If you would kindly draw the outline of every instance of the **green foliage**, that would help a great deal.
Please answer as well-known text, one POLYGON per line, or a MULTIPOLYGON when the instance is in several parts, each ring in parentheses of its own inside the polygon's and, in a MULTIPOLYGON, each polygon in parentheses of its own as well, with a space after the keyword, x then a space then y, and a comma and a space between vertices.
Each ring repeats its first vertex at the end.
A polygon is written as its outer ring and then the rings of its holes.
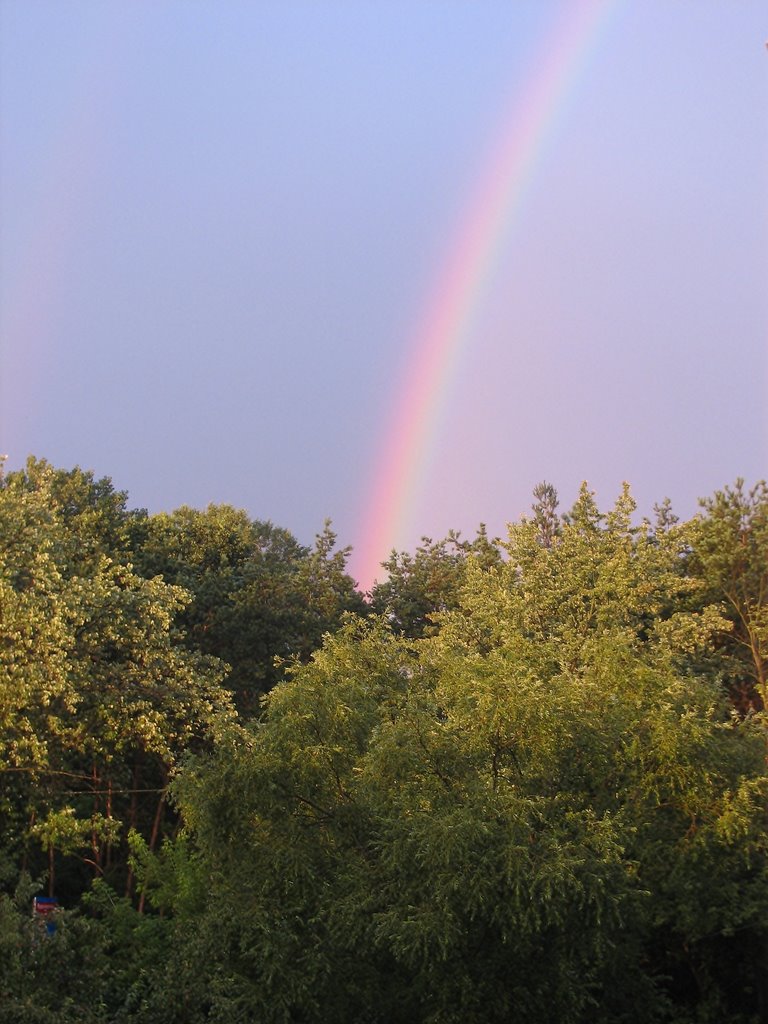
POLYGON ((679 572, 687 541, 673 524, 656 531, 632 524, 633 503, 627 491, 605 516, 586 489, 546 544, 535 518, 510 529, 506 561, 488 569, 469 562, 457 609, 439 615, 436 635, 414 643, 393 635, 386 621, 351 622, 269 696, 264 721, 219 746, 213 757, 188 761, 174 788, 196 853, 184 861, 206 897, 197 910, 192 976, 208 976, 209 1020, 492 1021, 747 1021, 756 1013, 768 896, 764 721, 731 715, 717 681, 692 672, 687 663, 725 624, 717 609, 701 606, 701 584, 679 572))
MULTIPOLYGON (((56 879, 61 896, 76 896, 91 873, 123 873, 125 865, 118 848, 129 825, 152 831, 156 805, 178 754, 207 738, 233 714, 228 694, 220 686, 223 671, 214 660, 189 651, 174 642, 173 621, 188 600, 186 593, 157 579, 145 580, 101 550, 104 533, 100 514, 90 545, 83 540, 84 518, 79 514, 76 535, 70 534, 70 512, 61 513, 61 483, 72 483, 71 475, 53 473, 43 464, 30 464, 35 472, 20 479, 11 474, 0 488, 0 609, 0 805, 6 825, 0 865, 0 883, 13 883, 20 859, 36 871, 48 868, 50 887, 54 885, 55 852, 78 855, 56 879), (145 790, 151 791, 151 808, 145 798, 145 790)), ((100 492, 114 512, 110 489, 105 485, 100 492)))
POLYGON ((731 627, 718 638, 719 666, 734 700, 742 711, 755 707, 768 708, 768 487, 763 481, 747 492, 741 479, 733 488, 727 488, 702 502, 703 512, 687 526, 686 533, 691 548, 690 571, 702 581, 709 601, 719 602, 731 627))
POLYGON ((166 1014, 175 997, 173 979, 168 973, 168 951, 170 947, 171 924, 159 918, 139 915, 126 900, 119 899, 108 887, 98 882, 84 900, 88 913, 60 910, 54 915, 55 931, 49 934, 42 922, 33 920, 30 910, 35 887, 24 879, 13 897, 0 894, 0 1024, 162 1024, 172 1018, 166 1014))
POLYGON ((425 536, 414 554, 393 552, 383 567, 387 573, 387 579, 375 584, 371 597, 371 607, 374 612, 387 615, 393 629, 405 636, 416 638, 435 632, 433 620, 436 614, 457 607, 469 561, 484 569, 499 565, 501 558, 498 543, 489 539, 482 523, 473 542, 462 540, 459 533, 451 531, 445 539, 435 542, 425 536))
POLYGON ((659 506, 655 524, 639 522, 627 487, 609 512, 600 511, 586 485, 568 514, 559 516, 555 488, 539 485, 531 515, 510 528, 506 541, 426 540, 414 555, 393 554, 369 615, 346 570, 347 554, 327 524, 310 551, 285 531, 223 505, 153 517, 127 511, 125 495, 78 469, 66 473, 32 459, 25 471, 0 479, 0 1023, 181 1024, 324 1022, 643 1024, 758 1024, 768 1003, 763 963, 768 942, 768 805, 766 694, 768 547, 766 486, 719 491, 689 524, 659 506), (62 898, 55 933, 49 936, 31 916, 32 873, 62 898), (227 686, 235 690, 246 725, 236 716, 227 686))
POLYGON ((7 474, 2 480, 3 485, 12 492, 43 495, 50 515, 56 518, 64 528, 59 534, 58 543, 64 548, 59 559, 71 572, 77 568, 79 575, 87 575, 88 567, 105 554, 116 561, 129 561, 135 543, 142 533, 147 512, 127 509, 127 492, 115 490, 109 478, 94 479, 94 475, 77 467, 68 471, 53 468, 46 460, 29 456, 25 469, 7 474))
POLYGON ((177 618, 188 648, 218 657, 230 666, 225 685, 235 693, 241 712, 257 713, 260 698, 282 675, 274 660, 298 654, 305 658, 320 644, 323 633, 337 627, 344 611, 362 611, 362 601, 345 569, 348 550, 334 551, 336 538, 327 522, 312 551, 302 547, 289 532, 267 523, 251 521, 245 513, 226 506, 211 506, 203 512, 184 507, 173 513, 151 517, 147 524, 147 534, 137 558, 141 572, 147 576, 160 575, 167 582, 182 586, 193 598, 177 618))

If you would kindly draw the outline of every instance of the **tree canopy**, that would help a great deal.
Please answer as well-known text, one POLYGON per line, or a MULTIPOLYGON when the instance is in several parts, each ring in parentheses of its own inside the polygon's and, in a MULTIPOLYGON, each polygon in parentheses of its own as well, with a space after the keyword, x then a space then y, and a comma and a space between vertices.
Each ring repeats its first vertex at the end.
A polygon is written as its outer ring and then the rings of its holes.
POLYGON ((437 1024, 508 1021, 619 1024, 753 1024, 768 1020, 768 791, 766 714, 768 490, 737 483, 703 502, 699 515, 683 523, 662 503, 653 521, 639 519, 628 487, 605 513, 585 485, 570 511, 561 515, 553 486, 537 487, 532 513, 509 527, 505 540, 447 538, 389 558, 387 578, 366 601, 355 589, 328 523, 308 549, 282 529, 225 505, 156 515, 130 511, 110 481, 33 461, 0 483, 0 814, 0 1022, 321 1022, 437 1024), (50 935, 28 914, 31 894, 54 890, 63 906, 50 935))

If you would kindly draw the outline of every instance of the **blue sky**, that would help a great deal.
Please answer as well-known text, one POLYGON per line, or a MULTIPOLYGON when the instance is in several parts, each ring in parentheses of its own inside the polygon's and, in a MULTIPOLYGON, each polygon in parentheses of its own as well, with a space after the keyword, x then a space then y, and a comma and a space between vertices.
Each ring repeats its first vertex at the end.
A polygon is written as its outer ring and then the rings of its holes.
MULTIPOLYGON (((385 426, 408 366, 413 330, 513 97, 523 94, 535 59, 568 4, 545 2, 263 2, 148 0, 0 0, 0 448, 16 468, 30 453, 111 476, 136 505, 155 511, 226 501, 292 530, 306 542, 330 515, 343 543, 356 544, 385 426)), ((752 482, 768 472, 768 19, 763 1, 615 0, 551 124, 519 215, 496 263, 465 345, 408 529, 397 546, 486 522, 494 534, 527 509, 534 484, 549 479, 569 503, 584 478, 608 505, 628 479, 644 512, 667 494, 684 516, 695 511, 696 499, 742 475, 752 482)))

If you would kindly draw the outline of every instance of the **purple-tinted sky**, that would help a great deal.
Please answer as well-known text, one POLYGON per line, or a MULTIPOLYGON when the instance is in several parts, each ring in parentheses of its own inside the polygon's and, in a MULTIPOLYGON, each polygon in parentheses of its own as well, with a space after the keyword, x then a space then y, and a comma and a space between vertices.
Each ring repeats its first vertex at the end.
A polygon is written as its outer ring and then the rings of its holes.
MULTIPOLYGON (((306 542, 330 515, 343 543, 358 543, 388 414, 396 405, 416 325, 515 92, 524 93, 532 62, 565 7, 545 0, 241 1, 232 0, 0 0, 0 446, 15 469, 29 453, 108 475, 149 511, 226 501, 291 529, 306 542)), ((494 534, 528 507, 532 488, 541 479, 553 481, 568 504, 585 477, 608 505, 627 478, 644 512, 667 494, 683 516, 694 512, 696 498, 744 475, 751 483, 768 472, 768 10, 762 0, 615 0, 548 130, 520 211, 490 275, 452 386, 408 529, 397 545, 486 521, 494 534)))

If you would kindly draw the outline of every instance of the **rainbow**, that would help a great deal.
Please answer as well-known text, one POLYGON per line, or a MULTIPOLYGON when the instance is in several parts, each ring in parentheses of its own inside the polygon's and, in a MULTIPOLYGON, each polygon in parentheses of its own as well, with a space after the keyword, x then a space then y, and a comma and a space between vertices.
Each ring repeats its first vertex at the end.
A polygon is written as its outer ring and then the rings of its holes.
POLYGON ((533 63, 533 71, 503 121, 503 129, 475 189, 448 256, 416 326, 405 371, 394 404, 394 413, 387 425, 362 521, 361 540, 356 547, 350 569, 364 589, 371 586, 385 557, 399 541, 423 480, 459 358, 470 340, 472 323, 485 295, 514 218, 522 206, 540 156, 570 89, 598 40, 609 12, 616 6, 618 0, 565 0, 561 13, 533 63))

